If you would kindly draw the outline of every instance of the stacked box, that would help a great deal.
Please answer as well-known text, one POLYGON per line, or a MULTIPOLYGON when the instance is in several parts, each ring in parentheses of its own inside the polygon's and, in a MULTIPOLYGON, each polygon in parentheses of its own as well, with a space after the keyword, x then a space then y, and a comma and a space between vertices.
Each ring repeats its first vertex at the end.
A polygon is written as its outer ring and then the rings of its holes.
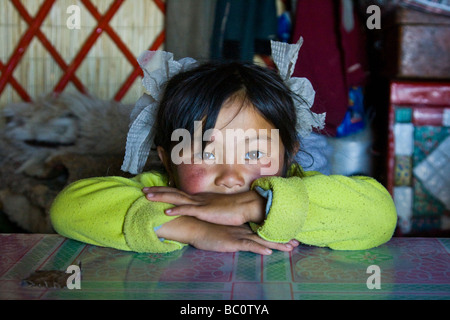
POLYGON ((441 231, 448 228, 445 221, 449 219, 450 213, 450 99, 450 83, 436 83, 402 82, 396 81, 391 84, 391 92, 388 173, 388 188, 393 195, 397 210, 399 221, 399 227, 401 234, 418 234, 426 232, 441 231))
POLYGON ((387 43, 387 55, 386 60, 388 64, 388 73, 393 77, 397 78, 446 79, 450 79, 450 60, 448 54, 450 51, 450 17, 430 13, 420 12, 416 10, 400 7, 395 12, 395 16, 386 23, 385 31, 387 43))

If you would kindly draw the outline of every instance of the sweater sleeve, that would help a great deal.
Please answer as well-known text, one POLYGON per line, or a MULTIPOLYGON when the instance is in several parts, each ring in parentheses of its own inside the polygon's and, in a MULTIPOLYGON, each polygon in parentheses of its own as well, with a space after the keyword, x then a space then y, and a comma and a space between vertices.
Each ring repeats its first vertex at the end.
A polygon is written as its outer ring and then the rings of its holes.
POLYGON ((277 242, 286 242, 292 239, 296 239, 305 244, 341 250, 363 250, 378 246, 388 241, 392 236, 396 226, 397 214, 392 198, 385 188, 374 179, 360 176, 350 177, 335 175, 327 176, 314 172, 307 172, 304 178, 294 177, 289 178, 271 177, 262 178, 255 181, 253 188, 259 186, 265 189, 271 189, 273 193, 272 205, 266 220, 260 227, 253 224, 252 228, 264 239, 277 242))
POLYGON ((169 252, 181 248, 183 244, 173 241, 160 241, 155 232, 155 228, 175 218, 164 215, 164 210, 173 205, 147 201, 141 188, 159 185, 165 185, 163 177, 153 173, 145 173, 130 179, 119 177, 109 177, 91 178, 77 181, 66 187, 55 199, 50 210, 50 218, 55 231, 66 237, 91 244, 136 252, 169 252))

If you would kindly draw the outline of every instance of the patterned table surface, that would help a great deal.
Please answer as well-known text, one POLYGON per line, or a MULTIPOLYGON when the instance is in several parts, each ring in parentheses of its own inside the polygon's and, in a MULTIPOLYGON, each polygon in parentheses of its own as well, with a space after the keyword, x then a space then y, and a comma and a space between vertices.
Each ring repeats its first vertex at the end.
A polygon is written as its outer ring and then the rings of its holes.
POLYGON ((265 257, 247 252, 231 253, 214 253, 187 247, 177 252, 166 254, 140 254, 88 245, 56 235, 28 234, 0 234, 0 299, 110 299, 201 300, 287 300, 318 299, 450 299, 450 239, 422 238, 394 238, 386 244, 374 249, 359 251, 338 251, 301 245, 291 253, 277 252, 265 257), (71 265, 76 265, 81 260, 81 289, 34 287, 24 284, 23 280, 37 270, 65 270, 71 265))

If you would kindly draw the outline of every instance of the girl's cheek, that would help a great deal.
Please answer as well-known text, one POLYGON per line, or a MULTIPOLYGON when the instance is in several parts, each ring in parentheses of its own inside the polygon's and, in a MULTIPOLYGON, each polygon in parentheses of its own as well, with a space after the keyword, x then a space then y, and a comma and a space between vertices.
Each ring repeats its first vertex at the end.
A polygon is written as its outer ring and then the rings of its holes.
POLYGON ((263 176, 261 173, 261 165, 255 165, 253 166, 248 166, 247 165, 245 177, 246 175, 246 181, 250 183, 250 184, 255 180, 263 176))
POLYGON ((200 165, 190 164, 181 164, 177 166, 177 185, 179 189, 189 194, 193 194, 203 192, 207 192, 208 180, 207 170, 200 165))
POLYGON ((260 176, 260 177, 267 176, 281 176, 283 171, 283 164, 284 160, 282 159, 274 159, 272 158, 261 164, 259 168, 260 176))
POLYGON ((245 179, 250 189, 251 184, 256 180, 262 177, 273 176, 281 176, 282 174, 282 168, 279 167, 277 159, 273 160, 273 159, 264 164, 260 164, 252 166, 247 166, 246 169, 247 169, 245 173, 245 179))

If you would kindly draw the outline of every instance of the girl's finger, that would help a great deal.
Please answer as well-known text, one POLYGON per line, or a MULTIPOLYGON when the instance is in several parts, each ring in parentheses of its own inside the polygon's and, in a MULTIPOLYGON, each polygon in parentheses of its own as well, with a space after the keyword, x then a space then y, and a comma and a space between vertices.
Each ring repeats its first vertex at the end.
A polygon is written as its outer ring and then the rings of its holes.
POLYGON ((186 215, 187 216, 194 216, 196 217, 201 216, 198 205, 178 205, 178 206, 165 210, 165 213, 170 216, 186 215))
POLYGON ((155 186, 151 187, 145 187, 141 190, 145 193, 165 192, 177 192, 175 193, 183 192, 178 189, 170 187, 160 186, 155 186))
POLYGON ((190 216, 206 222, 228 226, 239 226, 246 222, 237 215, 229 214, 207 206, 203 205, 199 203, 189 204, 178 205, 172 208, 165 210, 165 214, 169 216, 190 216))
POLYGON ((294 239, 289 242, 293 247, 296 247, 300 245, 300 242, 298 240, 294 239))
POLYGON ((186 195, 182 193, 176 192, 169 192, 163 191, 165 192, 150 192, 146 194, 146 198, 151 201, 163 202, 172 204, 178 206, 178 205, 191 204, 196 204, 196 201, 192 199, 186 195))
MULTIPOLYGON (((246 240, 253 242, 258 245, 259 250, 262 247, 268 250, 273 249, 281 251, 291 251, 293 250, 293 246, 291 244, 287 243, 286 244, 280 243, 271 242, 263 239, 256 234, 247 226, 243 226, 241 227, 245 230, 240 231, 242 232, 242 237, 246 240)), ((258 252, 258 253, 263 254, 265 253, 258 252)), ((267 250, 265 251, 268 252, 267 250)))
POLYGON ((238 251, 245 251, 252 252, 257 254, 266 255, 270 255, 272 254, 272 250, 266 247, 261 244, 251 240, 247 239, 241 239, 240 242, 241 247, 238 251))
POLYGON ((262 245, 267 247, 268 248, 274 249, 276 250, 288 252, 293 250, 295 246, 293 246, 290 242, 286 243, 282 243, 270 242, 265 240, 261 238, 257 235, 255 235, 255 237, 254 241, 259 243, 262 245))

